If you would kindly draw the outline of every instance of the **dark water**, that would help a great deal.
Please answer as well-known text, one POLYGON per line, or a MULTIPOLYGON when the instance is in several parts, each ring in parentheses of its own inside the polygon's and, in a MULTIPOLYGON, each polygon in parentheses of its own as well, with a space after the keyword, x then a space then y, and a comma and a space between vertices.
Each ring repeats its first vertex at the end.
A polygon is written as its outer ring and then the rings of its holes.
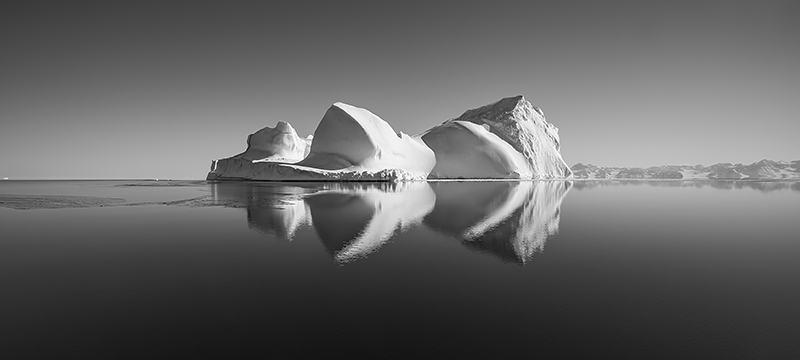
POLYGON ((281 358, 307 355, 383 357, 425 355, 458 357, 699 358, 783 359, 800 357, 800 186, 796 183, 706 182, 457 182, 386 185, 169 182, 0 182, 0 358, 167 358, 198 355, 225 358, 256 354, 281 358))

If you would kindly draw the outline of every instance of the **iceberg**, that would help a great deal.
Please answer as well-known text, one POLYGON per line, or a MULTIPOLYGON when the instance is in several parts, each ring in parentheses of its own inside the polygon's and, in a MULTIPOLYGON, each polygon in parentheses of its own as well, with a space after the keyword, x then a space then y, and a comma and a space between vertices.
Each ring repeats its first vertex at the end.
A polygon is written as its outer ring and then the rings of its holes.
MULTIPOLYGON (((287 158, 270 157, 255 159, 263 153, 257 151, 256 156, 244 157, 247 152, 229 158, 213 161, 207 180, 225 179, 268 180, 290 181, 320 180, 346 181, 350 180, 381 181, 425 180, 435 163, 435 157, 432 150, 425 145, 422 140, 403 133, 396 133, 388 123, 368 110, 338 102, 328 109, 314 133, 309 139, 313 139, 305 157, 295 162, 289 162, 287 158)), ((292 155, 299 155, 299 150, 288 151, 283 147, 277 146, 282 150, 281 154, 288 153, 292 155)))
POLYGON ((300 138, 294 128, 288 123, 280 120, 274 128, 266 127, 248 136, 247 141, 248 146, 244 153, 234 156, 234 158, 241 158, 254 161, 262 161, 293 162, 301 160, 307 156, 310 148, 311 137, 305 138, 300 138))
POLYGON ((253 179, 253 172, 258 166, 252 164, 261 163, 267 164, 278 163, 293 163, 301 160, 307 156, 310 150, 312 135, 302 139, 290 124, 280 120, 274 128, 266 127, 252 134, 247 137, 247 149, 241 153, 228 158, 212 161, 211 170, 207 176, 208 180, 231 178, 236 179, 253 179))
POLYGON ((401 132, 397 134, 388 123, 368 110, 341 103, 337 103, 330 107, 315 131, 309 155, 301 161, 295 164, 296 168, 311 171, 327 172, 335 177, 340 174, 361 174, 356 177, 377 177, 371 174, 379 174, 379 178, 387 177, 399 180, 420 180, 425 179, 435 163, 434 153, 419 138, 415 138, 401 132))
POLYGON ((249 136, 247 150, 241 154, 213 161, 207 180, 237 179, 245 180, 300 181, 406 181, 410 180, 474 178, 487 179, 516 179, 569 178, 573 174, 560 155, 560 141, 557 128, 546 121, 543 112, 519 95, 503 99, 489 105, 467 111, 458 118, 447 121, 416 136, 394 131, 388 123, 368 110, 339 102, 335 103, 327 110, 312 136, 300 138, 290 124, 281 121, 273 128, 264 128, 249 136))
POLYGON ((519 178, 528 173, 524 157, 509 144, 483 127, 474 123, 465 121, 454 121, 445 123, 430 130, 422 138, 434 152, 436 156, 436 165, 429 176, 431 178, 519 178))
POLYGON ((464 112, 460 117, 448 121, 427 131, 420 137, 436 153, 436 165, 431 173, 431 178, 510 178, 521 179, 568 178, 573 174, 560 154, 560 140, 557 128, 546 121, 543 111, 519 95, 514 97, 505 98, 491 104, 464 112))

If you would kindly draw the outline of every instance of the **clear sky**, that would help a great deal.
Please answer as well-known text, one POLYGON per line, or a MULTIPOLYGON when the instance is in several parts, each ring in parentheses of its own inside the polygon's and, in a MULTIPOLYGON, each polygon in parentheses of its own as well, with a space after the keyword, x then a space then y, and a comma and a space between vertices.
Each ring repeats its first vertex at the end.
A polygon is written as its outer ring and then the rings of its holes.
POLYGON ((290 122, 302 136, 312 133, 327 108, 337 100, 374 111, 398 130, 414 135, 465 111, 519 93, 544 110, 549 121, 560 128, 563 158, 571 165, 581 162, 607 166, 640 166, 800 159, 798 107, 800 98, 800 1, 614 1, 434 2, 254 1, 4 1, 0 2, 0 176, 15 178, 204 178, 212 160, 244 151, 247 134, 282 120, 290 122))

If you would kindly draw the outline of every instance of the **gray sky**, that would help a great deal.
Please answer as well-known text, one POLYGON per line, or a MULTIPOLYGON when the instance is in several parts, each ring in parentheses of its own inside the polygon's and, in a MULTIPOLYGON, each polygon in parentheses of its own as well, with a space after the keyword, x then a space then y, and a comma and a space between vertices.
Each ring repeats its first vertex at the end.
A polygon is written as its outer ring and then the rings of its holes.
POLYGON ((338 100, 373 111, 398 130, 414 135, 470 109, 519 93, 544 110, 549 121, 560 128, 563 158, 571 165, 580 162, 609 166, 640 166, 800 159, 798 104, 800 88, 800 1, 560 1, 540 2, 386 2, 286 2, 278 5, 260 1, 96 1, 2 1, 0 7, 0 175, 15 178, 204 178, 211 160, 244 151, 246 135, 280 120, 289 121, 302 136, 312 133, 327 108, 338 100))

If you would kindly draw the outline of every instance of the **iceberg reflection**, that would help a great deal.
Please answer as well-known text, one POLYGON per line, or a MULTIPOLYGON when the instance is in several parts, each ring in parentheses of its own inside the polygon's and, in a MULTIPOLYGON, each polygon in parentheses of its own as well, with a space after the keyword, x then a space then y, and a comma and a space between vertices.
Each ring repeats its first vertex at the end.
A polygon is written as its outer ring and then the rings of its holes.
POLYGON ((211 183, 212 201, 217 205, 239 208, 246 208, 248 225, 252 229, 270 235, 274 235, 279 239, 288 241, 292 240, 296 231, 302 226, 310 222, 308 207, 303 198, 315 191, 311 188, 296 186, 289 186, 253 183, 211 183))
POLYGON ((273 183, 241 182, 220 182, 211 184, 212 201, 215 205, 247 208, 248 227, 268 235, 273 235, 282 240, 292 240, 297 230, 306 224, 313 227, 325 248, 337 262, 345 263, 372 253, 399 232, 419 223, 435 206, 435 194, 426 182, 383 183, 299 183, 292 185, 273 183))
POLYGON ((432 186, 437 197, 435 208, 424 220, 427 225, 433 229, 457 238, 470 248, 495 255, 504 260, 524 264, 537 252, 541 252, 548 237, 557 233, 560 219, 560 206, 572 183, 568 181, 546 181, 542 182, 475 182, 437 183, 432 186))
POLYGON ((346 263, 373 253, 395 236, 411 227, 423 224, 436 231, 458 239, 470 249, 494 255, 505 261, 523 264, 543 249, 546 239, 558 231, 560 204, 572 185, 570 181, 547 181, 499 182, 485 181, 481 182, 433 182, 375 183, 286 183, 229 182, 212 183, 212 201, 217 205, 246 209, 248 225, 251 229, 287 241, 292 240, 298 230, 306 226, 314 229, 323 246, 336 262, 346 263))
POLYGON ((355 191, 332 190, 321 192, 306 198, 313 221, 313 226, 328 252, 339 262, 347 262, 364 256, 376 250, 399 231, 403 231, 415 224, 420 223, 424 216, 432 210, 435 204, 435 195, 428 184, 423 182, 412 182, 410 183, 400 183, 391 189, 368 188, 355 191))

